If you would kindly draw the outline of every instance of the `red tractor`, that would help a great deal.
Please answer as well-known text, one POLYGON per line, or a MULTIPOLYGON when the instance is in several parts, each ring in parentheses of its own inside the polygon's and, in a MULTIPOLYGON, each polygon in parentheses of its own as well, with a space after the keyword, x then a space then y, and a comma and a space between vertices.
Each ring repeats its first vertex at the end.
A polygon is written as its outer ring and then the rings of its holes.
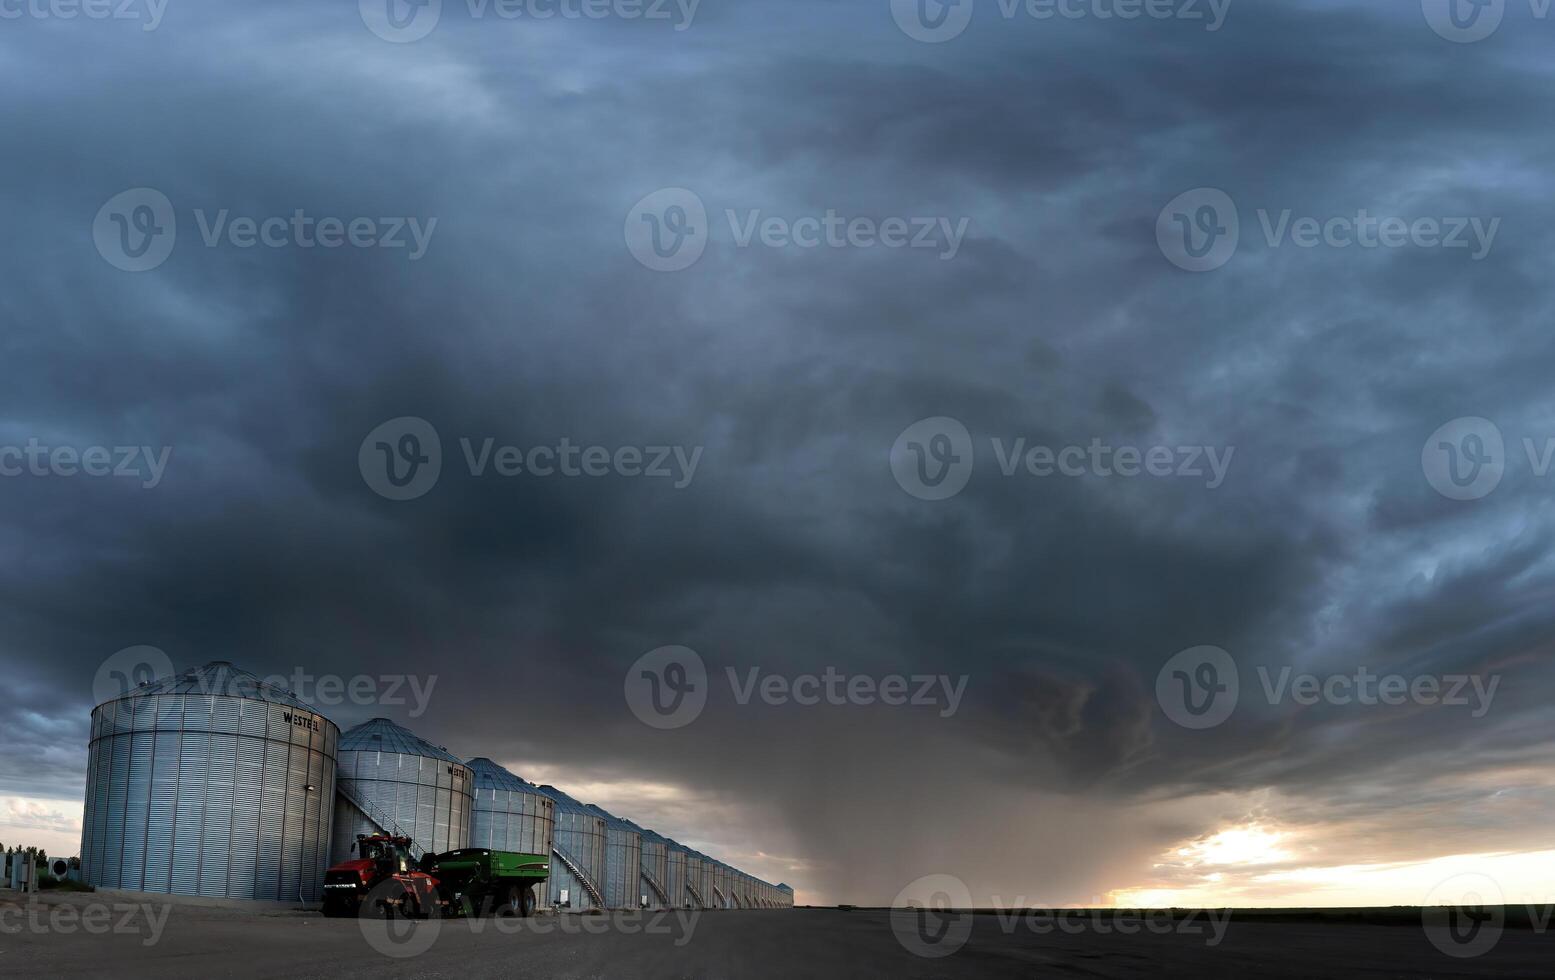
POLYGON ((411 854, 411 840, 407 837, 376 834, 357 836, 353 849, 358 856, 331 867, 325 874, 323 913, 327 916, 354 916, 366 914, 389 918, 397 914, 407 917, 419 917, 436 913, 440 908, 438 879, 420 869, 411 854))

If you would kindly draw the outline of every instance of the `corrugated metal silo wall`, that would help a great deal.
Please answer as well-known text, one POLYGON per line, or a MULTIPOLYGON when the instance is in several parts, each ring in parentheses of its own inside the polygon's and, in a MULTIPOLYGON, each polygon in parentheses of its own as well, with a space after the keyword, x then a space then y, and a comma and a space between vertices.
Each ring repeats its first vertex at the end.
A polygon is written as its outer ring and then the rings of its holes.
MULTIPOLYGON (((426 756, 383 751, 346 749, 339 752, 337 778, 358 796, 377 808, 428 853, 440 853, 469 846, 473 797, 473 777, 467 765, 426 756)), ((380 832, 379 825, 342 796, 337 798, 331 862, 350 860, 356 835, 380 832)))
POLYGON ((287 901, 316 900, 329 859, 328 844, 334 795, 338 727, 319 714, 265 701, 221 695, 159 694, 108 701, 93 710, 81 852, 83 881, 98 887, 214 897, 287 901))
POLYGON ((726 865, 719 864, 717 870, 719 889, 724 897, 723 906, 726 910, 737 906, 734 895, 732 870, 726 865))
POLYGON ((604 892, 607 906, 614 909, 638 909, 641 904, 641 895, 644 889, 641 882, 642 848, 640 834, 617 822, 607 823, 606 836, 606 860, 604 892))
MULTIPOLYGON (((555 811, 555 844, 567 854, 590 877, 598 888, 604 889, 606 837, 605 821, 595 814, 558 802, 555 811)), ((560 862, 552 860, 549 889, 551 905, 560 907, 561 890, 568 890, 569 910, 580 911, 593 908, 594 904, 585 889, 560 862)))
POLYGON ((710 909, 718 907, 717 899, 713 889, 715 862, 705 855, 700 855, 701 865, 698 886, 704 900, 704 907, 710 909))
MULTIPOLYGON (((643 836, 641 843, 641 868, 647 874, 670 896, 675 894, 667 881, 669 877, 667 845, 663 840, 643 836)), ((648 897, 648 908, 666 908, 666 902, 654 890, 652 886, 643 883, 641 890, 648 897)))
POLYGON ((553 800, 538 793, 485 787, 475 790, 472 812, 470 846, 549 856, 554 834, 555 814, 553 800))
POLYGON ((666 842, 665 849, 665 876, 662 880, 672 908, 683 908, 691 903, 685 887, 687 854, 684 848, 666 842))
POLYGON ((694 908, 707 907, 709 901, 706 897, 703 863, 699 855, 688 852, 686 856, 686 866, 687 902, 694 908))
POLYGON ((726 870, 715 860, 708 865, 711 877, 711 884, 712 902, 714 907, 721 910, 727 908, 728 898, 728 887, 726 870))

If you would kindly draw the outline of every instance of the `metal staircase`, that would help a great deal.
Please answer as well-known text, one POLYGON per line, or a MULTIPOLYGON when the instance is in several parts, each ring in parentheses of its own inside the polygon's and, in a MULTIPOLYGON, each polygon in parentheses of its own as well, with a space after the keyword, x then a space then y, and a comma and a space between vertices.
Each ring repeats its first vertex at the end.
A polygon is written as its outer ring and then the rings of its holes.
POLYGON ((718 903, 714 908, 726 908, 730 905, 728 901, 716 884, 712 886, 714 895, 717 899, 718 903))
POLYGON ((648 870, 644 868, 641 872, 643 878, 649 885, 666 907, 672 904, 666 891, 648 870))
POLYGON ((423 857, 425 851, 415 840, 413 836, 398 825, 388 814, 375 804, 360 795, 343 780, 338 780, 336 784, 337 792, 361 812, 383 832, 392 836, 405 837, 411 841, 409 849, 412 857, 418 861, 423 857))
POLYGON ((709 904, 704 900, 696 888, 688 881, 686 884, 687 889, 697 904, 697 908, 708 908, 709 904))
POLYGON ((598 889, 577 863, 572 860, 563 850, 553 842, 552 851, 568 871, 581 883, 593 902, 595 907, 602 909, 606 907, 606 903, 598 889))

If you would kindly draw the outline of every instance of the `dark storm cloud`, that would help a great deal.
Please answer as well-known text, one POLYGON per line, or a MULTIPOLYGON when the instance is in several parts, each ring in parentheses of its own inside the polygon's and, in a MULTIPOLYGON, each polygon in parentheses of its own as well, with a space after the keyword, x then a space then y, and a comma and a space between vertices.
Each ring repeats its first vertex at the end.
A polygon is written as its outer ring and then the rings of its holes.
MULTIPOLYGON (((67 798, 79 793, 93 671, 114 649, 155 643, 180 664, 227 658, 257 672, 437 674, 430 712, 410 725, 458 753, 554 767, 648 809, 660 832, 695 842, 819 897, 884 901, 920 872, 957 871, 985 896, 1047 881, 1047 902, 1080 901, 1128 882, 1158 851, 1242 812, 1194 797, 1274 789, 1303 799, 1286 817, 1320 823, 1416 802, 1399 833, 1465 839, 1489 769, 1537 764, 1550 691, 1546 484, 1520 467, 1490 499, 1462 505, 1435 495, 1420 474, 1420 445, 1448 418, 1485 414, 1516 438, 1551 435, 1546 126, 1532 125, 1549 73, 1521 32, 1464 48, 1440 41, 1420 19, 1342 3, 1236 5, 1219 33, 1157 23, 979 21, 956 43, 920 46, 897 31, 885 4, 709 5, 690 30, 450 21, 413 46, 377 41, 346 5, 175 9, 145 37, 104 25, 20 22, 5 40, 6 134, 3 442, 172 446, 161 486, 55 477, 3 479, 7 660, 30 705, 6 708, 6 792, 67 798), (1482 720, 1418 709, 1252 707, 1212 733, 1175 729, 1153 701, 1156 672, 1173 652, 1202 643, 1232 650, 1253 692, 1255 667, 1505 672, 1495 709, 1482 720), (1486 262, 1446 253, 1267 248, 1256 211, 1338 216, 1366 207, 1376 214, 1502 216, 1506 226, 1486 262), (1236 447, 1226 483, 1001 477, 990 439, 1236 447), (703 446, 706 454, 689 488, 642 480, 471 478, 457 441, 703 446), (846 672, 970 675, 960 711, 735 705, 724 668, 817 674, 831 664, 846 672), (427 252, 202 247, 193 211, 438 218, 427 252), (959 254, 735 247, 725 210, 798 218, 832 209, 848 216, 970 219, 959 254), (717 691, 704 717, 680 732, 650 733, 624 709, 623 672, 643 652, 673 642, 705 656, 717 691), (1196 277, 1169 266, 1153 239, 1157 212, 1195 186, 1223 186, 1242 208, 1243 249, 1227 268, 1196 277), (979 447, 972 484, 951 502, 919 502, 896 487, 885 457, 904 426, 935 414, 962 419, 979 447), (630 258, 621 229, 633 201, 666 185, 691 188, 708 204, 712 245, 691 270, 656 275, 630 258), (178 208, 179 246, 159 270, 121 274, 97 257, 89 227, 103 200, 136 185, 161 189, 178 208), (363 485, 356 449, 374 425, 404 414, 429 419, 443 437, 444 476, 425 498, 391 503, 363 485)), ((349 705, 329 713, 344 726, 382 711, 349 705)))

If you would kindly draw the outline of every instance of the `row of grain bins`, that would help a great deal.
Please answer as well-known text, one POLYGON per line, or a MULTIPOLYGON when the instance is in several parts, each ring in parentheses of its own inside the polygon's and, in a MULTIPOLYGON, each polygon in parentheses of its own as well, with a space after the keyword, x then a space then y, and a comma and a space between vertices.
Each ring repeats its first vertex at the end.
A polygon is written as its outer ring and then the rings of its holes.
POLYGON ((376 718, 346 732, 295 696, 221 660, 149 683, 93 709, 81 851, 83 881, 101 888, 225 898, 317 901, 326 868, 349 857, 356 836, 380 831, 412 838, 417 856, 471 846, 551 855, 550 877, 539 903, 560 910, 660 908, 791 908, 793 890, 754 877, 550 786, 532 785, 486 757, 465 761, 387 719, 376 718))

